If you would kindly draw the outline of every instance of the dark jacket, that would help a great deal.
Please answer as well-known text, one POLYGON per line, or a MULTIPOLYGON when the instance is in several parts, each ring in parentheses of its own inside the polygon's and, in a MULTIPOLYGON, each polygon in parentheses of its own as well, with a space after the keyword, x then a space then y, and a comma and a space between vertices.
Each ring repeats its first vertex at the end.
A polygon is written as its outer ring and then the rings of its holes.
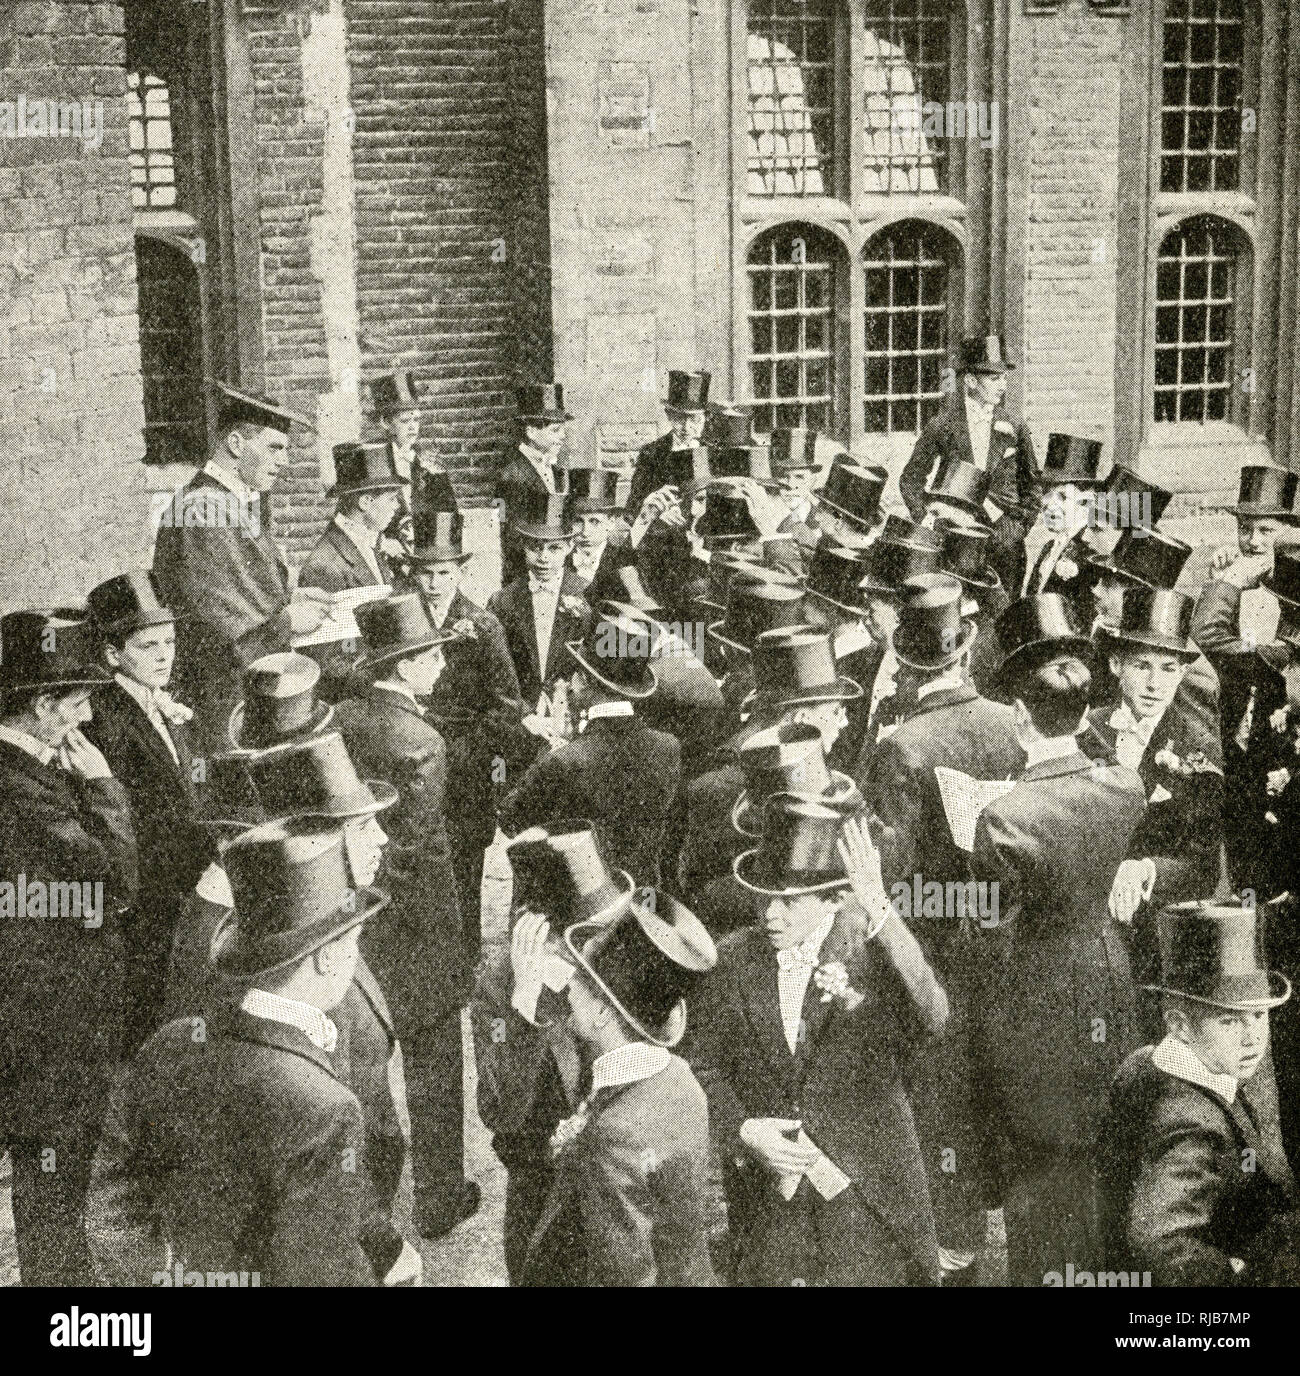
POLYGON ((635 520, 647 496, 668 484, 679 485, 692 474, 692 455, 689 449, 674 451, 674 434, 670 431, 645 445, 638 451, 628 500, 624 510, 629 520, 635 520))
POLYGON ((366 1286, 376 1281, 360 1242, 365 1174, 360 1166, 365 1148, 362 1108, 327 1055, 298 1030, 227 1006, 205 1019, 201 1038, 189 1019, 168 1023, 141 1048, 113 1098, 94 1165, 87 1204, 87 1234, 97 1267, 107 1284, 147 1286, 173 1263, 204 1273, 257 1272, 263 1286, 366 1286))
POLYGON ((82 780, 53 764, 43 765, 14 745, 0 741, 0 880, 16 889, 26 882, 25 912, 16 891, 9 901, 13 908, 0 919, 0 1105, 0 1127, 8 1134, 49 1141, 72 1126, 95 1124, 102 1112, 108 1076, 121 1053, 124 961, 121 913, 137 898, 138 856, 127 792, 118 779, 82 780), (92 909, 68 912, 70 886, 84 903, 87 885, 102 884, 102 912, 98 926, 92 909), (42 915, 28 917, 40 892, 49 900, 42 915), (51 916, 57 903, 65 915, 51 916))
MULTIPOLYGON (((669 619, 683 625, 696 620, 696 601, 705 595, 708 587, 709 564, 695 557, 686 530, 655 521, 645 533, 636 552, 637 566, 647 589, 661 608, 669 613, 669 619)), ((721 613, 712 613, 713 619, 722 620, 721 613)))
POLYGON ((1295 1183, 1270 1116, 1257 1106, 1261 1088, 1254 1079, 1241 1082, 1231 1105, 1214 1092, 1167 1073, 1152 1063, 1152 1046, 1133 1052, 1121 1067, 1111 1089, 1098 1152, 1103 1221, 1107 1236, 1107 1264, 1114 1269, 1149 1271, 1154 1286, 1212 1286, 1251 1285, 1268 1258, 1256 1254, 1261 1233, 1277 1215, 1295 1207, 1295 1183), (1247 1263, 1239 1274, 1231 1264, 1230 1257, 1247 1263), (1242 1168, 1248 1151, 1254 1169, 1242 1168))
POLYGON ((544 673, 539 663, 531 596, 526 575, 519 576, 490 597, 487 609, 501 623, 526 712, 532 712, 542 689, 550 690, 558 678, 569 676, 577 667, 564 649, 566 642, 582 640, 591 618, 590 606, 583 595, 583 582, 567 568, 562 576, 560 597, 553 624, 544 673))
POLYGON ((591 607, 604 600, 626 601, 626 592, 618 577, 618 570, 623 567, 635 565, 635 553, 624 531, 616 527, 610 534, 598 563, 593 577, 589 581, 579 574, 572 553, 565 567, 583 582, 583 594, 591 607))

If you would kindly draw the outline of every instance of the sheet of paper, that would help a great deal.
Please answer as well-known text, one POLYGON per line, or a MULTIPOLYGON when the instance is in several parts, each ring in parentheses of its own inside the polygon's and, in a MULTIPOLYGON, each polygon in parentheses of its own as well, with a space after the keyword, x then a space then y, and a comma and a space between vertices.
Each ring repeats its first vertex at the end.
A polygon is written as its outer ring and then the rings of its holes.
POLYGON ((977 820, 983 809, 992 801, 1005 795, 1016 785, 1014 780, 979 781, 964 772, 936 765, 935 774, 953 841, 961 850, 972 852, 977 820))

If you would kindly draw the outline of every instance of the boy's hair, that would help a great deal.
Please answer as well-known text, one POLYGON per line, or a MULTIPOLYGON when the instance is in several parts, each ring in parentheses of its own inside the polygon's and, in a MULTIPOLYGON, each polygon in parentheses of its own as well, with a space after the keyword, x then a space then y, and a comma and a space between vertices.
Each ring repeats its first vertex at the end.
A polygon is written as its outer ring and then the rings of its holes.
POLYGON ((1179 1013, 1190 1022, 1194 1030, 1198 1030, 1202 1023, 1221 1010, 1212 1005, 1205 1004, 1173 994, 1167 994, 1162 997, 1162 1014, 1179 1013))
POLYGON ((61 695, 55 690, 45 688, 20 688, 4 690, 0 698, 0 720, 27 715, 33 709, 35 701, 40 697, 47 696, 57 698, 61 695))
POLYGON ((338 498, 336 506, 337 512, 345 517, 350 518, 356 517, 360 511, 361 499, 366 496, 376 495, 372 493, 358 492, 347 492, 338 498))
POLYGON ((1075 656, 1061 655, 1035 667, 1026 668, 1016 679, 1012 696, 1023 702, 1035 727, 1046 738, 1056 738, 1075 733, 1088 703, 1091 675, 1086 665, 1075 656))

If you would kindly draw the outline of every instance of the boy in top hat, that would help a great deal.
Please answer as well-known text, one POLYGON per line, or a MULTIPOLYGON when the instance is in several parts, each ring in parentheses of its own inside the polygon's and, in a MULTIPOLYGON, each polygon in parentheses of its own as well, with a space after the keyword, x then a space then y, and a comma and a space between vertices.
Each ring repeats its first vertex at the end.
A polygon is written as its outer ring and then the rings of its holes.
POLYGON ((184 489, 174 519, 159 526, 152 564, 163 601, 177 613, 179 629, 175 668, 177 694, 193 708, 195 745, 204 754, 220 751, 226 720, 238 696, 242 668, 265 654, 290 650, 290 637, 316 631, 328 612, 329 598, 321 589, 306 589, 291 598, 287 568, 262 519, 263 495, 269 492, 289 456, 289 434, 294 423, 306 425, 307 421, 267 400, 219 384, 221 400, 216 437, 209 459, 184 489))
POLYGON ((134 900, 137 887, 137 849, 127 791, 80 728, 92 718, 91 695, 112 680, 96 662, 98 647, 94 627, 47 613, 21 610, 0 618, 0 878, 10 889, 9 910, 0 924, 0 1084, 0 1148, 10 1153, 15 1239, 21 1280, 24 1285, 86 1285, 92 1280, 82 1221, 87 1179, 113 1069, 121 1056, 124 979, 120 910, 134 900), (42 1152, 52 1149, 57 1170, 42 1169, 42 1152), (49 897, 72 890, 76 894, 57 907, 49 897), (12 892, 22 886, 28 895, 15 906, 12 892))
MULTIPOLYGON (((935 771, 940 765, 982 781, 1012 779, 1024 766, 1011 708, 983 698, 969 678, 969 659, 977 628, 962 612, 963 590, 955 578, 925 573, 905 582, 890 646, 898 662, 903 693, 912 704, 898 728, 875 746, 860 785, 868 804, 891 832, 881 844, 881 867, 887 885, 923 883, 964 884, 969 877, 969 855, 954 838, 935 771)), ((947 1271, 965 1271, 983 1244, 991 1164, 988 1145, 976 1110, 969 1041, 975 998, 970 979, 971 922, 941 915, 935 920, 914 912, 910 924, 949 998, 951 1017, 943 1040, 914 1069, 909 1081, 947 1271), (952 1170, 946 1152, 956 1151, 956 1171, 952 1170)))
POLYGON ((662 401, 671 430, 644 446, 638 452, 625 514, 630 522, 635 522, 650 494, 659 494, 663 500, 663 510, 658 518, 670 525, 681 524, 684 518, 671 499, 675 494, 664 490, 676 488, 691 472, 689 451, 699 445, 708 410, 711 374, 705 371, 668 370, 668 395, 662 401))
POLYGON ((563 496, 529 493, 520 498, 513 524, 525 569, 489 599, 487 609, 502 625, 527 712, 531 714, 542 709, 541 694, 549 693, 566 670, 567 661, 562 646, 584 634, 590 622, 590 606, 583 595, 584 583, 567 565, 577 530, 563 496))
POLYGON ((1241 589, 1240 623, 1243 630, 1259 645, 1273 640, 1279 616, 1278 604, 1264 580, 1276 542, 1300 524, 1296 503, 1300 480, 1294 472, 1270 465, 1247 465, 1240 470, 1238 503, 1227 508, 1237 519, 1237 544, 1216 550, 1211 563, 1216 576, 1241 589), (1245 563, 1243 570, 1234 567, 1245 563))
POLYGON ((1088 698, 1087 639, 1051 622, 1068 604, 1042 594, 1017 605, 1000 624, 1006 633, 1004 673, 1027 766, 1012 790, 983 807, 976 824, 971 873, 999 896, 994 922, 980 922, 972 953, 977 972, 972 1057, 984 1115, 998 1126, 1001 1196, 1007 1235, 1009 1284, 1040 1287, 1050 1272, 1102 1269, 1106 1258, 1096 1226, 1092 1154, 1110 1080, 1125 1055, 1138 1044, 1134 989, 1123 935, 1109 913, 1110 887, 1146 809, 1142 782, 1132 770, 1116 764, 1099 767, 1078 748, 1088 698))
POLYGON ((563 932, 578 921, 608 922, 617 918, 630 905, 635 885, 628 873, 607 868, 589 822, 566 819, 522 832, 506 849, 513 876, 510 946, 491 955, 479 973, 471 1004, 478 1072, 478 1109, 483 1123, 493 1134, 493 1148, 507 1171, 503 1245, 510 1283, 520 1284, 528 1244, 551 1190, 555 1170, 550 1141, 561 1120, 571 1114, 580 1100, 583 1065, 568 1024, 563 988, 573 966, 564 959, 563 932))
POLYGON ((942 1030, 947 1017, 946 998, 913 938, 888 902, 874 849, 864 829, 832 807, 789 795, 776 795, 765 805, 762 842, 735 860, 735 876, 752 897, 754 925, 723 938, 717 968, 705 979, 697 1004, 691 1062, 706 1092, 722 1163, 727 1200, 733 1282, 744 1285, 935 1285, 940 1277, 933 1216, 902 1069, 922 1043, 942 1030))
POLYGON ((1238 1286, 1264 1283, 1273 1261, 1271 1227, 1295 1208, 1295 1182, 1269 1110, 1264 1067, 1271 1011, 1290 998, 1290 982, 1264 965, 1261 925, 1265 914, 1253 903, 1202 901, 1177 904, 1158 915, 1163 974, 1153 990, 1162 996, 1165 1037, 1130 1054, 1111 1087, 1098 1160, 1110 1268, 1148 1272, 1155 1286, 1238 1286))
POLYGON ((1048 535, 1027 574, 1023 591, 1026 596, 1048 591, 1059 592, 1064 580, 1056 577, 1056 567, 1064 557, 1068 572, 1077 535, 1089 522, 1094 505, 1093 497, 1102 483, 1098 475, 1103 442, 1062 433, 1052 433, 1049 437, 1046 455, 1041 473, 1041 521, 1048 535))
POLYGON ((568 698, 579 722, 577 738, 535 761, 501 809, 501 827, 510 834, 559 818, 586 817, 592 820, 603 852, 614 866, 628 871, 638 883, 658 884, 669 811, 678 804, 681 790, 680 744, 674 736, 645 726, 635 708, 657 691, 657 673, 650 661, 653 637, 647 624, 611 610, 596 618, 583 639, 567 643, 565 649, 573 669, 568 698))
POLYGON ((456 632, 433 627, 418 593, 405 593, 356 609, 366 651, 357 664, 373 679, 368 697, 338 705, 335 721, 359 770, 396 788, 400 801, 388 815, 389 841, 380 881, 392 895, 392 909, 368 931, 362 950, 388 1000, 402 1050, 411 1130, 415 1225, 424 1238, 440 1238, 478 1209, 479 1188, 464 1177, 462 1053, 460 1011, 468 997, 469 973, 446 817, 447 747, 440 733, 427 721, 420 700, 432 694, 445 663, 442 647, 456 632))
POLYGON ((162 1022, 167 968, 175 932, 199 878, 216 857, 215 841, 199 822, 199 807, 187 724, 192 713, 166 693, 175 656, 176 636, 173 612, 161 602, 152 574, 143 571, 119 575, 96 586, 87 597, 90 611, 103 640, 102 654, 114 678, 97 696, 95 715, 86 728, 87 738, 100 749, 113 774, 127 790, 139 857, 140 884, 137 900, 124 922, 127 983, 125 1053, 129 1057, 162 1022))
POLYGON ((671 1053, 686 1031, 687 1003, 718 958, 713 942, 696 918, 676 900, 651 888, 640 888, 618 917, 576 923, 564 932, 565 953, 574 970, 566 988, 569 1028, 591 1066, 590 1088, 572 1115, 560 1122, 551 1141, 556 1164, 553 1185, 529 1245, 522 1283, 539 1286, 708 1286, 715 1284, 706 1231, 710 1147, 707 1100, 685 1060, 671 1053))
POLYGON ((256 1273, 262 1286, 366 1286, 376 1282, 360 1240, 366 1172, 340 1169, 340 1162, 365 1158, 363 1109, 332 1059, 339 1031, 331 1016, 352 984, 363 925, 384 907, 388 898, 376 889, 355 887, 346 863, 343 832, 335 821, 305 818, 264 824, 235 839, 224 855, 235 900, 235 916, 218 935, 211 959, 229 983, 229 995, 207 1011, 200 1038, 190 1017, 169 1022, 142 1047, 114 1093, 91 1183, 87 1225, 99 1272, 108 1285, 146 1285, 180 1272, 256 1273))
POLYGON ((525 571, 525 562, 517 524, 527 503, 535 503, 536 499, 563 494, 563 474, 556 464, 565 441, 565 424, 575 418, 565 408, 561 384, 524 384, 516 389, 520 438, 514 451, 507 457, 497 481, 496 494, 502 545, 502 585, 507 587, 525 571))
POLYGON ((956 370, 962 382, 942 411, 925 427, 899 479, 900 494, 913 519, 919 522, 925 514, 931 479, 946 458, 972 464, 984 478, 984 490, 975 506, 980 518, 990 521, 994 531, 991 561, 1005 588, 1019 590, 1025 580, 1025 534, 1038 513, 1040 480, 1028 426, 1012 417, 1004 405, 1008 373, 1013 370, 1000 335, 962 339, 956 370))
POLYGON ((413 373, 409 370, 398 370, 376 379, 370 386, 371 405, 393 466, 403 485, 399 497, 399 509, 384 533, 383 552, 394 558, 404 555, 410 534, 410 514, 414 496, 413 489, 417 483, 431 491, 438 504, 449 505, 455 502, 455 492, 449 477, 434 457, 420 450, 421 407, 413 373))
POLYGON ((793 540, 805 561, 809 558, 821 539, 822 531, 813 523, 814 503, 812 493, 818 474, 816 454, 818 434, 814 429, 775 429, 769 437, 771 469, 780 486, 780 495, 789 512, 779 531, 793 540))
POLYGON ((576 527, 573 549, 569 558, 569 567, 583 580, 585 597, 589 604, 622 597, 624 590, 617 571, 625 565, 635 566, 635 553, 628 545, 625 531, 616 524, 618 474, 611 470, 570 467, 567 471, 568 515, 576 527))

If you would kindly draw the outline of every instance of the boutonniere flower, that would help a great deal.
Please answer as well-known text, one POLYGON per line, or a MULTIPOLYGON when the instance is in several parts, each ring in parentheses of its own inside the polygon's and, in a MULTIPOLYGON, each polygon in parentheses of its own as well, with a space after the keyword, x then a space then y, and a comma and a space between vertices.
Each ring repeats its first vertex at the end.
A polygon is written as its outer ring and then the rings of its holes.
POLYGON ((476 640, 478 636, 477 630, 472 619, 465 617, 457 621, 452 628, 454 633, 464 639, 476 640))
POLYGON ((850 1012, 861 1003, 863 996, 851 987, 847 970, 841 961, 836 960, 823 963, 814 972, 813 978, 817 988, 822 990, 821 1003, 838 1002, 850 1012))
POLYGON ((1054 567, 1057 575, 1066 580, 1071 580, 1077 577, 1079 573, 1079 568, 1075 561, 1067 556, 1061 556, 1054 567))
POLYGON ((1283 767, 1268 772, 1266 783, 1267 794, 1274 797, 1279 796, 1288 786, 1292 777, 1290 772, 1287 768, 1283 767))
POLYGON ((1154 756, 1154 764, 1171 772, 1180 774, 1184 773, 1183 760, 1166 744, 1154 756))
POLYGON ((1185 757, 1181 758, 1166 744, 1154 757, 1154 763, 1172 773, 1185 777, 1200 773, 1221 773, 1220 769, 1207 755, 1203 750, 1189 751, 1185 757))
POLYGON ((1003 420, 997 420, 994 425, 995 431, 1014 436, 1015 432, 1013 425, 1007 421, 1003 420))
POLYGON ((590 1114, 587 1105, 584 1101, 573 1115, 561 1120, 549 1140, 550 1147, 553 1158, 557 1157, 579 1137, 587 1126, 590 1114))
POLYGON ((561 605, 569 613, 576 616, 581 616, 586 612, 587 604, 582 597, 571 595, 561 597, 561 605))
POLYGON ((1004 447, 1003 456, 1005 458, 1014 456, 1015 452, 1015 446, 1009 446, 1005 448, 1004 447))
POLYGON ((1272 730, 1283 735, 1287 730, 1289 715, 1289 709, 1285 706, 1281 706, 1270 715, 1269 722, 1272 730))
POLYGON ((189 722, 193 716, 193 710, 172 698, 166 693, 160 692, 155 695, 155 701, 159 711, 170 725, 182 725, 189 722))

